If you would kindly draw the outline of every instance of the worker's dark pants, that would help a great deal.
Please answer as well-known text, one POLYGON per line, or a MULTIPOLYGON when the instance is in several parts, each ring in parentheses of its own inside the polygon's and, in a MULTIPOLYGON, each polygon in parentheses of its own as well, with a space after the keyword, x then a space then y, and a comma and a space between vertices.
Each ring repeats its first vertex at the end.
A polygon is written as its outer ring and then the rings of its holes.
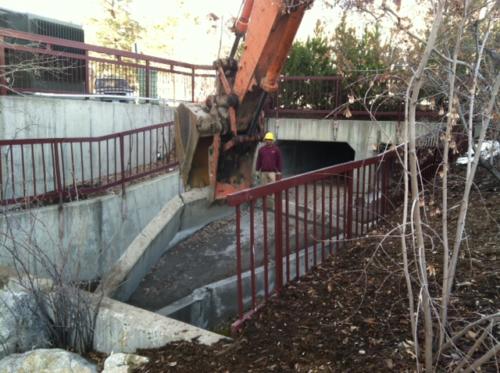
MULTIPOLYGON (((261 171, 260 174, 260 185, 264 185, 275 182, 277 179, 277 173, 275 172, 267 172, 261 171)), ((274 196, 271 196, 266 199, 266 204, 268 208, 273 209, 275 205, 274 196)))

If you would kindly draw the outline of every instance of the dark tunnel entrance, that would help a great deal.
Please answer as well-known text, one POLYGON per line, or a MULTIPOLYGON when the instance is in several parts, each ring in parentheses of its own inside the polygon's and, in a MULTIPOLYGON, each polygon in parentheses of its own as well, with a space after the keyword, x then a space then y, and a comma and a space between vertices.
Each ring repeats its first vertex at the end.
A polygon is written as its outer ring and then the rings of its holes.
POLYGON ((350 147, 348 143, 342 142, 301 141, 279 141, 278 144, 282 152, 283 158, 283 170, 284 176, 294 175, 318 169, 329 166, 354 160, 355 155, 355 151, 350 147))

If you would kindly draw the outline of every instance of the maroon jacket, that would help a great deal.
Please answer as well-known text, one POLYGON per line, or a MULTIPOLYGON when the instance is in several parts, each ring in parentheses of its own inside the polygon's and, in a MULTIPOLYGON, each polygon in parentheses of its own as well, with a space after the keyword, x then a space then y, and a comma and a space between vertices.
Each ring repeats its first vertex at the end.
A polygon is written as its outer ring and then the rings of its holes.
POLYGON ((270 145, 266 145, 262 146, 259 150, 257 159, 256 168, 258 171, 267 172, 282 172, 282 161, 281 152, 279 148, 274 144, 270 145))

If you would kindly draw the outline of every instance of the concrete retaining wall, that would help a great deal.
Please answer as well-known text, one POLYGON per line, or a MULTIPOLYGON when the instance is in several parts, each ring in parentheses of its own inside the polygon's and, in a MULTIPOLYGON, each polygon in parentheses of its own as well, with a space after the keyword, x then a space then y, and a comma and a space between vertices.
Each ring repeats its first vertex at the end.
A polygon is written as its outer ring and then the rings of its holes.
POLYGON ((162 209, 138 235, 111 269, 104 278, 98 290, 109 296, 122 301, 128 300, 144 277, 163 254, 179 240, 196 230, 213 221, 233 213, 233 209, 225 205, 212 204, 208 203, 208 188, 203 189, 197 189, 184 193, 168 202, 162 209))
POLYGON ((179 194, 179 175, 177 171, 128 187, 125 195, 112 194, 78 202, 63 204, 61 208, 55 206, 5 213, 0 217, 0 265, 10 266, 12 262, 11 250, 19 254, 38 276, 46 276, 46 264, 40 261, 33 261, 33 255, 28 255, 28 250, 37 250, 47 256, 49 260, 63 265, 76 278, 82 280, 96 280, 109 271, 128 246, 166 203, 179 194))
MULTIPOLYGON (((179 341, 191 341, 195 340, 199 343, 209 345, 228 338, 149 311, 137 308, 100 295, 86 293, 82 290, 81 299, 93 300, 92 304, 99 305, 93 339, 94 350, 109 354, 113 352, 134 353, 137 349, 160 348, 169 343, 179 341)), ((0 267, 0 309, 4 313, 0 313, 0 322, 4 328, 0 332, 0 336, 5 337, 0 346, 0 358, 13 352, 24 352, 34 348, 48 348, 50 344, 47 335, 38 318, 33 312, 39 311, 37 307, 33 305, 33 291, 49 292, 53 291, 53 284, 50 280, 30 278, 34 282, 28 285, 27 278, 20 278, 10 271, 0 267)))
MULTIPOLYGON (((165 105, 104 102, 84 100, 31 97, 0 96, 0 139, 7 139, 78 137, 96 137, 155 124, 173 121, 173 109, 165 105)), ((49 192, 55 190, 55 168, 54 151, 50 144, 26 146, 1 147, 0 154, 2 165, 2 177, 0 181, 4 198, 20 198, 47 190, 49 192)), ((120 143, 111 139, 109 142, 77 143, 73 144, 67 143, 58 147, 59 157, 58 167, 61 171, 63 186, 69 187, 89 182, 93 178, 120 173, 120 143)), ((124 138, 124 163, 127 168, 135 168, 156 159, 157 155, 165 157, 173 146, 173 130, 160 130, 124 138)))
POLYGON ((0 139, 46 138, 63 137, 94 137, 146 126, 154 124, 168 122, 173 120, 173 109, 165 105, 110 102, 102 102, 89 100, 34 97, 28 96, 23 97, 15 96, 0 96, 0 139))

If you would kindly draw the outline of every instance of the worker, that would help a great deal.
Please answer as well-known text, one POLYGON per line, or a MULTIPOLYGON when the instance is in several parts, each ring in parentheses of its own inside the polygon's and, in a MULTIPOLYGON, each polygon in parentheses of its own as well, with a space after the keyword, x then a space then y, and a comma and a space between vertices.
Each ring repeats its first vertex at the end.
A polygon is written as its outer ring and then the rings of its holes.
POLYGON ((281 178, 282 166, 282 159, 281 152, 278 146, 274 143, 275 139, 273 132, 267 132, 264 137, 265 145, 259 149, 256 165, 256 170, 260 172, 260 181, 262 185, 277 181, 281 178))

